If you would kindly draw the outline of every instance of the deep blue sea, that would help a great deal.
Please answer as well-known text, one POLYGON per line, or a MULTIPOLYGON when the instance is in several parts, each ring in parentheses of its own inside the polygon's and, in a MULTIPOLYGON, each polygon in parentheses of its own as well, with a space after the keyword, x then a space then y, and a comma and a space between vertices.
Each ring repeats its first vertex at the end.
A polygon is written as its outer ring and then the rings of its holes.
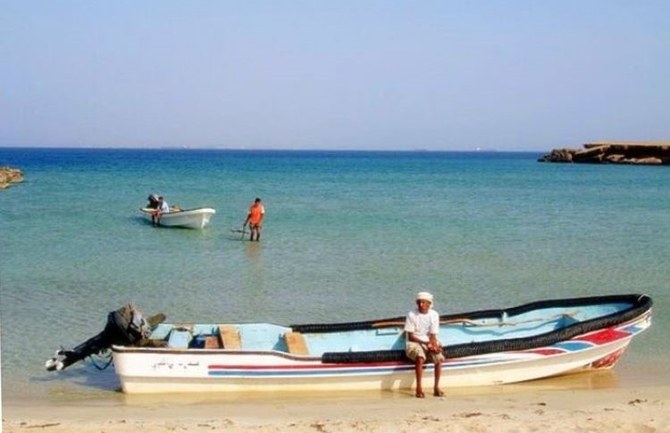
POLYGON ((302 151, 26 149, 0 148, 0 165, 21 168, 26 180, 0 192, 0 308, 3 399, 114 398, 118 385, 113 374, 83 363, 58 374, 45 372, 44 363, 59 346, 72 347, 104 329, 107 313, 131 301, 148 314, 164 311, 170 321, 187 322, 261 321, 278 323, 337 322, 400 316, 412 307, 415 291, 433 291, 439 313, 507 307, 540 299, 618 293, 647 293, 655 299, 653 328, 636 338, 615 371, 617 385, 669 382, 670 326, 670 168, 538 163, 539 153, 386 152, 302 151), (155 228, 140 218, 139 210, 150 193, 163 194, 169 203, 183 208, 209 206, 218 212, 203 231, 155 228), (261 243, 242 241, 232 229, 240 229, 253 198, 262 197, 267 211, 261 243))

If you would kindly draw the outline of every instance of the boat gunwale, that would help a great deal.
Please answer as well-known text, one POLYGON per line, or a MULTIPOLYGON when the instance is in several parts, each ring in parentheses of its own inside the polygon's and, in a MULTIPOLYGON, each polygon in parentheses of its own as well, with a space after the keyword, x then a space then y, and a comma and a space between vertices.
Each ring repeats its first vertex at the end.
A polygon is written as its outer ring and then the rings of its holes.
MULTIPOLYGON (((617 312, 569 325, 559 329, 528 337, 503 339, 442 346, 446 359, 455 359, 486 354, 530 350, 553 345, 562 341, 569 341, 579 336, 610 328, 626 326, 643 320, 651 315, 652 299, 646 295, 608 295, 591 297, 538 301, 506 309, 479 311, 454 315, 443 315, 440 319, 451 320, 458 318, 481 318, 506 313, 508 318, 533 310, 560 306, 569 307, 622 302, 631 303, 630 307, 617 312)), ((331 364, 376 363, 409 363, 403 350, 352 351, 346 352, 325 352, 320 356, 298 355, 276 350, 203 349, 199 348, 185 349, 125 346, 113 345, 112 351, 118 353, 221 355, 271 355, 287 359, 306 362, 318 362, 331 364)), ((317 331, 308 328, 316 325, 292 325, 293 331, 318 333, 379 328, 376 324, 400 319, 328 324, 318 327, 317 331), (342 329, 344 325, 352 326, 348 329, 342 329)))
MULTIPOLYGON (((576 337, 600 330, 621 326, 639 321, 650 315, 653 302, 648 295, 609 295, 603 296, 539 301, 508 309, 480 311, 475 314, 466 313, 458 315, 447 315, 441 316, 441 320, 449 320, 458 317, 472 319, 492 316, 483 313, 507 313, 507 319, 531 310, 558 307, 556 306, 569 307, 622 302, 631 303, 630 307, 614 313, 579 322, 551 331, 527 337, 500 339, 443 346, 443 352, 446 358, 452 359, 485 354, 527 350, 550 346, 563 341, 569 341, 576 337)), ((392 361, 405 357, 404 350, 385 350, 383 351, 327 352, 323 354, 323 362, 353 363, 362 362, 392 361)))
MULTIPOLYGON (((648 305, 647 309, 651 308, 652 304, 651 298, 644 294, 629 294, 625 295, 607 295, 586 297, 564 298, 536 301, 512 307, 500 309, 476 310, 463 313, 440 315, 440 322, 452 321, 456 323, 460 320, 472 320, 495 317, 504 317, 511 318, 530 311, 559 307, 567 308, 608 303, 631 303, 631 309, 648 305)), ((398 322, 404 323, 406 316, 398 316, 390 318, 375 320, 321 324, 307 323, 289 325, 294 332, 311 333, 322 333, 340 331, 362 330, 375 328, 399 326, 398 322)), ((611 315, 617 315, 629 310, 622 310, 611 315)), ((596 319, 607 317, 603 316, 596 319)))
MULTIPOLYGON (((217 213, 215 209, 210 207, 199 207, 195 208, 183 209, 175 210, 171 210, 167 213, 162 213, 162 217, 173 215, 177 215, 187 213, 192 213, 197 211, 201 213, 206 213, 213 214, 217 213)), ((146 214, 151 214, 157 209, 145 208, 140 208, 140 211, 146 214)))

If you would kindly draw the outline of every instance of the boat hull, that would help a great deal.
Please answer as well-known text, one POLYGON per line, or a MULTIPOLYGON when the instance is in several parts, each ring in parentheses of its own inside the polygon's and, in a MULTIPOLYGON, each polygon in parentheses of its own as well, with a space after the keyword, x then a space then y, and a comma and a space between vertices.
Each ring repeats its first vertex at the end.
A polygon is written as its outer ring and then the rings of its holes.
MULTIPOLYGON (((328 362, 327 357, 295 355, 277 350, 254 350, 143 348, 112 346, 114 365, 124 393, 219 392, 260 392, 374 390, 410 389, 415 386, 414 364, 406 360, 367 362, 328 362)), ((450 356, 449 344, 445 349, 447 358, 443 364, 441 385, 447 387, 487 386, 527 381, 578 372, 609 368, 615 365, 635 335, 649 327, 651 323, 651 308, 625 322, 584 333, 565 340, 524 350, 512 350, 466 356, 450 356)), ((424 376, 425 386, 432 387, 433 365, 427 364, 424 376)))
MULTIPOLYGON (((166 214, 162 214, 157 224, 164 227, 173 227, 193 229, 202 229, 208 225, 216 210, 212 208, 198 208, 194 209, 174 211, 166 214)), ((150 222, 153 222, 153 214, 154 210, 146 208, 142 208, 140 210, 144 219, 150 222)))

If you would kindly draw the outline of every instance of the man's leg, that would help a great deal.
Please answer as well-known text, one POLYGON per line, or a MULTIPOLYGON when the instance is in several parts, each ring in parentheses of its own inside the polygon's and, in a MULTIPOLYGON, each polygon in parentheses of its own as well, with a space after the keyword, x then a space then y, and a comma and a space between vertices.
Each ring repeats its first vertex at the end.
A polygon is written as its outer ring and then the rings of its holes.
POLYGON ((425 397, 424 393, 422 389, 422 380, 424 363, 425 359, 421 357, 417 357, 415 361, 415 373, 417 385, 416 383, 416 394, 415 394, 417 398, 423 398, 425 397))
POLYGON ((442 397, 445 394, 440 390, 439 385, 441 374, 442 365, 441 360, 436 360, 435 364, 434 373, 434 396, 442 397))

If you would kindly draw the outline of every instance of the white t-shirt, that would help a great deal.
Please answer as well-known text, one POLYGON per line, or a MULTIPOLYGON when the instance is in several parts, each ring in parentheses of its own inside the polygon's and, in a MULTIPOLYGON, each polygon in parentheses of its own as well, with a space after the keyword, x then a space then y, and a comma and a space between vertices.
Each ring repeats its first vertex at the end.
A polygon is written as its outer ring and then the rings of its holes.
POLYGON ((407 316, 405 324, 404 331, 413 333, 421 342, 429 342, 429 334, 439 334, 440 321, 438 313, 434 310, 430 309, 426 314, 421 314, 418 310, 410 311, 407 316))

